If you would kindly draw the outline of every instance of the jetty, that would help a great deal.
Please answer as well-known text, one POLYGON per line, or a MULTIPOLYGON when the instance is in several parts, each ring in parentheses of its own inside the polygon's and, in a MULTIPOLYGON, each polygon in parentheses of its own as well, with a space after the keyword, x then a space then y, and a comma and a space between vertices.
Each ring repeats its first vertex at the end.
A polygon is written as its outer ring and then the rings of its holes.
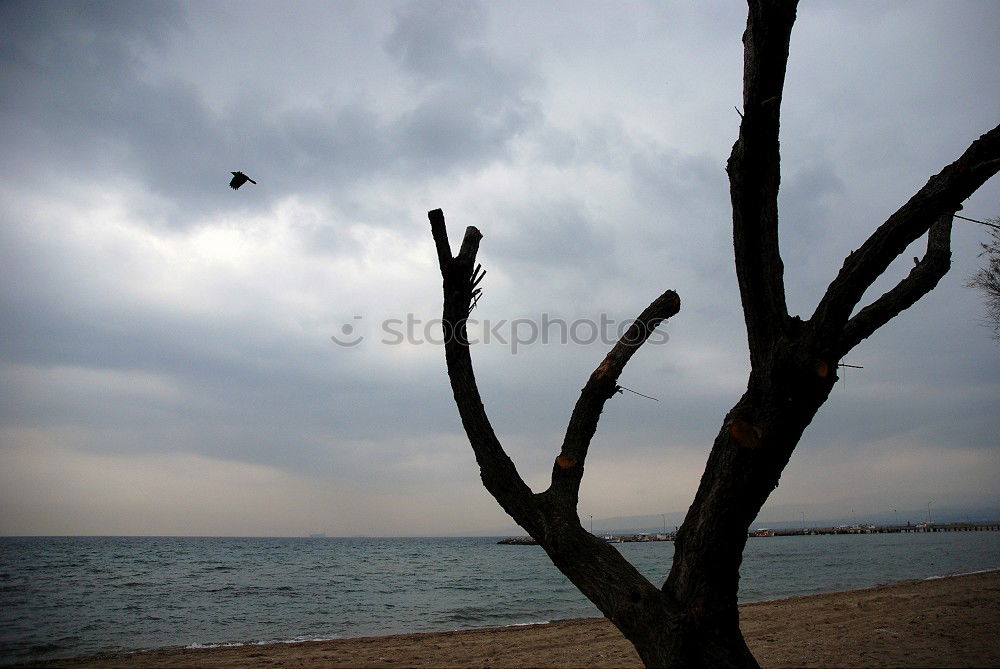
MULTIPOLYGON (((970 522, 901 524, 891 525, 859 524, 830 527, 811 527, 783 529, 759 528, 748 532, 748 537, 753 538, 785 536, 810 536, 852 534, 887 534, 898 533, 909 534, 946 532, 1000 531, 1000 521, 970 522)), ((601 537, 609 543, 620 543, 674 541, 676 533, 639 533, 617 535, 612 533, 601 537)), ((497 542, 498 545, 537 545, 536 541, 528 536, 504 538, 497 542)))
POLYGON ((774 529, 762 528, 749 532, 750 537, 830 535, 845 534, 874 534, 948 532, 1000 531, 1000 521, 982 522, 924 523, 912 524, 881 525, 867 524, 844 525, 832 527, 785 529, 774 529))

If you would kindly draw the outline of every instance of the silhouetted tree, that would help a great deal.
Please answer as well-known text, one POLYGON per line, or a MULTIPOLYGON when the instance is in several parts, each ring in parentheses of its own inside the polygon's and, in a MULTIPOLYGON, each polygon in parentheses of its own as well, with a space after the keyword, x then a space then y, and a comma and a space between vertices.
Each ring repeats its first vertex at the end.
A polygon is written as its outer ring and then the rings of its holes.
POLYGON ((981 243, 982 251, 980 255, 985 259, 986 264, 980 267, 978 272, 968 284, 971 287, 979 289, 984 295, 986 303, 986 322, 994 330, 994 338, 1000 340, 1000 217, 990 220, 990 241, 981 243))
POLYGON ((629 639, 647 666, 757 666, 739 628, 737 597, 740 564, 750 525, 777 483, 798 441, 837 381, 837 365, 846 353, 932 289, 949 268, 952 217, 964 200, 1000 169, 1000 125, 974 141, 962 155, 925 184, 847 257, 811 316, 804 320, 787 312, 778 237, 779 117, 790 35, 796 12, 795 0, 750 0, 745 34, 743 119, 727 165, 732 203, 735 261, 747 332, 751 369, 746 391, 723 420, 693 502, 677 534, 672 565, 665 583, 659 586, 646 579, 616 549, 583 528, 577 512, 578 495, 588 449, 605 402, 615 394, 623 367, 661 321, 679 312, 680 298, 669 290, 655 299, 591 374, 576 402, 546 490, 536 493, 527 486, 502 447, 488 419, 475 381, 465 325, 482 271, 475 261, 482 233, 468 226, 458 255, 452 257, 442 210, 428 212, 443 281, 443 322, 447 368, 456 404, 479 465, 483 484, 509 515, 542 546, 553 562, 629 639), (926 252, 893 289, 856 311, 865 292, 909 244, 926 234, 926 252))

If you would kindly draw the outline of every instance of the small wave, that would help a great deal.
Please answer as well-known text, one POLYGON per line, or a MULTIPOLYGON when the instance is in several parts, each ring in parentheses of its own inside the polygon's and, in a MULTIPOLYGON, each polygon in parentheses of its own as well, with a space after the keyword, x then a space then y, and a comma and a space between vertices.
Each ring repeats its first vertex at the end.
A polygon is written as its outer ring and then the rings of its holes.
POLYGON ((958 576, 962 576, 980 574, 1000 571, 1000 567, 996 568, 993 568, 964 572, 953 573, 941 575, 935 575, 927 577, 922 580, 936 580, 958 576))
POLYGON ((211 643, 204 643, 194 642, 184 647, 187 649, 204 649, 217 648, 240 647, 247 645, 255 645, 262 642, 233 642, 211 643))
POLYGON ((551 621, 530 621, 531 613, 507 611, 498 611, 491 609, 468 607, 461 609, 446 612, 438 618, 447 627, 457 623, 464 629, 484 627, 501 627, 543 624, 551 621), (530 619, 528 622, 508 622, 512 618, 530 619))
POLYGON ((284 639, 265 641, 206 643, 194 642, 184 647, 187 649, 235 648, 233 647, 256 646, 261 646, 275 644, 295 644, 311 642, 332 641, 344 638, 335 636, 333 637, 298 637, 291 639, 284 639))
POLYGON ((513 627, 530 626, 551 624, 552 620, 544 620, 542 621, 526 622, 512 623, 501 626, 503 627, 513 627))

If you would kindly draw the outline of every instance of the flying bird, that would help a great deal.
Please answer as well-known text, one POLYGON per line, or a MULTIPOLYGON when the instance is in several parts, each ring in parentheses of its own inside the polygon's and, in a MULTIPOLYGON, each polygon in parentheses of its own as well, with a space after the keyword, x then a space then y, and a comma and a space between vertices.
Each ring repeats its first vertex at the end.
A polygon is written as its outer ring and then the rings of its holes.
POLYGON ((233 177, 229 184, 231 188, 235 190, 239 188, 248 181, 256 185, 257 182, 251 179, 241 171, 231 172, 233 177))

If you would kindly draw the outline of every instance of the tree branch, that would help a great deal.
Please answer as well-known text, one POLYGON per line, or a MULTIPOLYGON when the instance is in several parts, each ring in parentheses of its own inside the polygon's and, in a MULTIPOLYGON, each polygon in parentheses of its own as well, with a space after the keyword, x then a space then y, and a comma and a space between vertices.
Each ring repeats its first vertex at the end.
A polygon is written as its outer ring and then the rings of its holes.
POLYGON ((532 534, 543 526, 532 491, 524 482, 498 440, 485 411, 475 378, 469 347, 466 324, 473 290, 475 259, 482 234, 473 226, 468 227, 458 256, 452 258, 443 212, 437 209, 428 213, 443 280, 444 303, 442 324, 444 335, 447 369, 455 400, 463 425, 474 451, 484 485, 511 517, 532 534))
POLYGON ((636 319, 590 376, 578 399, 571 416, 560 454, 554 462, 549 494, 555 497, 563 504, 576 508, 586 455, 605 403, 618 391, 617 380, 630 359, 647 340, 662 321, 678 313, 680 306, 680 299, 676 292, 668 290, 652 302, 636 319))
POLYGON ((1000 125, 974 141, 957 160, 929 179, 927 183, 877 229, 871 235, 859 249, 848 256, 836 278, 832 281, 810 320, 810 324, 820 339, 835 342, 841 338, 843 328, 865 292, 886 269, 893 260, 905 251, 906 247, 928 231, 930 227, 944 215, 949 216, 962 209, 962 202, 1000 170, 1000 125))
MULTIPOLYGON (((473 373, 466 323, 475 284, 480 276, 475 261, 481 234, 474 226, 467 228, 460 252, 455 258, 451 256, 443 212, 439 209, 428 213, 443 280, 445 348, 448 374, 464 428, 475 453, 484 485, 509 515, 535 538, 560 570, 632 640, 648 632, 647 610, 654 609, 662 613, 673 604, 614 548, 585 530, 580 524, 576 506, 555 502, 550 494, 533 495, 500 444, 485 412, 473 373)), ((662 320, 679 309, 679 298, 669 290, 646 309, 592 375, 583 394, 589 397, 613 385, 626 362, 662 320)), ((567 434, 587 429, 580 425, 586 421, 580 403, 589 404, 581 398, 567 434)), ((593 414, 592 436, 600 410, 599 406, 593 414)))
POLYGON ((797 0, 751 0, 746 30, 744 34, 744 110, 739 137, 733 147, 727 166, 733 211, 735 261, 748 335, 752 367, 758 368, 763 361, 777 328, 783 327, 787 314, 783 281, 783 265, 779 251, 777 198, 780 183, 779 116, 791 32, 796 12, 797 0))
POLYGON ((951 249, 950 245, 952 214, 945 214, 932 224, 928 233, 927 250, 923 258, 917 262, 914 268, 892 289, 853 316, 844 327, 836 353, 839 359, 858 344, 904 310, 908 308, 933 289, 950 268, 951 249))

